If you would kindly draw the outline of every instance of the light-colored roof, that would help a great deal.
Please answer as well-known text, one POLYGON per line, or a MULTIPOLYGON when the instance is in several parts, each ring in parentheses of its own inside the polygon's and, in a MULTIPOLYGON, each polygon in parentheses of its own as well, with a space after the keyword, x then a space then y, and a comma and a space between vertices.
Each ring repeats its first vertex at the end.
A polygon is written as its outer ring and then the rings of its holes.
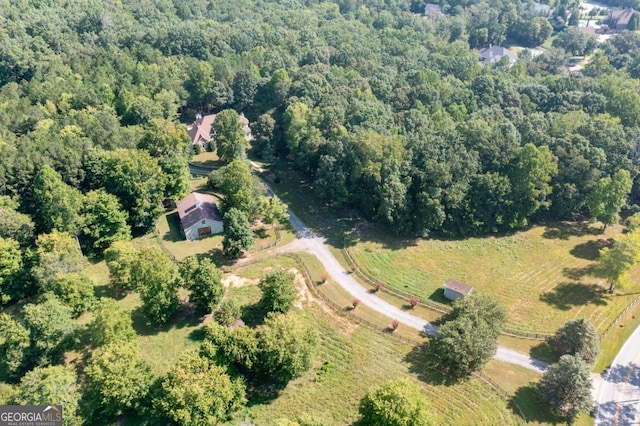
POLYGON ((426 3, 424 11, 424 15, 428 16, 434 14, 438 14, 442 13, 442 8, 440 5, 432 3, 426 3))
POLYGON ((505 56, 507 56, 512 63, 517 61, 518 57, 515 53, 506 48, 498 46, 492 46, 488 48, 482 49, 478 51, 481 58, 482 62, 489 63, 493 63, 497 62, 505 56))
MULTIPOLYGON (((212 126, 216 119, 217 113, 203 116, 198 115, 194 123, 187 128, 187 132, 193 144, 200 143, 207 143, 211 141, 212 137, 212 126)), ((244 113, 240 113, 238 118, 242 125, 242 127, 246 137, 249 137, 251 130, 249 126, 249 120, 245 117, 244 113)))
POLYGON ((473 287, 467 286, 467 285, 455 280, 450 279, 445 282, 444 287, 452 290, 460 294, 464 295, 468 295, 473 289, 473 287))
POLYGON ((631 8, 626 8, 622 10, 613 10, 610 15, 611 19, 616 21, 616 24, 620 26, 628 24, 632 16, 636 11, 631 8))
POLYGON ((194 192, 178 202, 177 205, 178 212, 182 225, 185 230, 194 225, 194 224, 206 219, 217 221, 222 221, 222 219, 216 205, 214 197, 210 195, 194 192))

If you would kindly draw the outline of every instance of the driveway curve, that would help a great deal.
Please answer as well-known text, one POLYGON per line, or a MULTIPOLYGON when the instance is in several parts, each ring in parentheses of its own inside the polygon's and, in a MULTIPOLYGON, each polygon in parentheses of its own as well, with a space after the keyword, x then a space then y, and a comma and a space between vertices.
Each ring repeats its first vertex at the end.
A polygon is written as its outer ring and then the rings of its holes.
MULTIPOLYGON (((396 319, 401 323, 430 335, 437 335, 437 327, 425 320, 400 309, 378 297, 356 281, 348 271, 342 266, 329 249, 324 238, 310 230, 294 213, 289 210, 289 220, 297 234, 297 239, 290 243, 280 248, 280 251, 306 251, 318 258, 332 279, 351 295, 359 299, 361 303, 392 319, 396 319)), ((541 361, 507 348, 499 346, 494 358, 501 361, 517 365, 541 373, 546 369, 547 364, 541 361)), ((272 191, 268 189, 269 194, 273 195, 272 191)))

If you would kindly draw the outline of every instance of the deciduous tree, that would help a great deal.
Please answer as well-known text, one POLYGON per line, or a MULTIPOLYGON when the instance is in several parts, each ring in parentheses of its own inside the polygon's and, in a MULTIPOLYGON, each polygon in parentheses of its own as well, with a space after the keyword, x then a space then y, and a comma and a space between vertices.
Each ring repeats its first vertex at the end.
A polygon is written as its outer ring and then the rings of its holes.
POLYGON ((18 242, 10 238, 6 238, 0 237, 0 305, 20 297, 18 284, 24 267, 21 250, 18 242))
POLYGON ((127 223, 127 214, 123 210, 117 198, 103 190, 98 190, 89 192, 85 195, 83 205, 80 211, 83 225, 82 230, 83 236, 88 242, 90 247, 97 252, 102 252, 117 241, 124 241, 130 239, 130 229, 127 223))
POLYGON ((139 251, 131 266, 131 285, 138 292, 142 301, 142 309, 149 323, 162 324, 166 323, 173 314, 178 309, 179 303, 177 292, 179 283, 178 268, 159 247, 149 247, 139 251))
POLYGON ((283 313, 288 311, 293 306, 297 293, 294 284, 294 275, 282 269, 278 269, 269 273, 260 280, 259 287, 262 292, 262 297, 260 303, 267 312, 278 312, 283 313))
POLYGON ((620 168, 612 177, 606 177, 597 181, 595 186, 587 198, 587 204, 591 217, 595 220, 602 221, 605 230, 608 225, 619 222, 619 213, 621 209, 626 203, 626 199, 631 189, 632 183, 629 171, 620 168))
POLYGON ((137 342, 130 341, 126 342, 114 342, 102 347, 94 352, 90 361, 85 369, 90 397, 95 405, 94 409, 99 413, 110 415, 119 415, 126 410, 138 408, 141 401, 145 399, 153 380, 151 369, 143 359, 137 342))
POLYGON ((78 408, 81 395, 77 382, 76 374, 72 367, 62 366, 58 366, 60 365, 41 368, 37 368, 25 374, 21 380, 16 393, 12 399, 12 404, 21 405, 61 405, 64 407, 62 423, 65 426, 79 426, 83 424, 83 420, 79 415, 78 408))
POLYGON ((191 291, 189 301, 195 304, 198 311, 208 313, 214 310, 224 295, 224 288, 221 280, 222 276, 216 266, 210 259, 206 258, 199 260, 193 256, 184 260, 180 265, 180 275, 185 287, 191 291))
POLYGON ((430 426, 436 424, 430 412, 430 405, 419 385, 412 380, 404 378, 394 380, 373 388, 361 399, 359 410, 362 424, 374 426, 382 425, 389 426, 430 426))
POLYGON ((218 113, 212 127, 215 132, 215 137, 218 155, 221 160, 229 163, 235 160, 244 160, 246 156, 245 151, 248 145, 245 136, 238 114, 235 110, 227 109, 218 113))
POLYGON ((104 257, 109 270, 110 280, 110 284, 115 290, 120 291, 133 289, 131 282, 131 267, 136 257, 136 251, 130 241, 115 241, 104 253, 104 257))
POLYGON ((80 230, 81 224, 80 216, 79 212, 82 205, 82 196, 80 192, 63 182, 61 176, 52 168, 45 163, 36 174, 34 179, 33 186, 34 195, 36 206, 36 216, 40 229, 46 232, 50 232, 55 229, 61 232, 68 232, 73 235, 80 230))
POLYGON ((235 208, 231 208, 224 214, 224 229, 223 250, 226 256, 233 258, 239 257, 243 251, 250 249, 253 245, 255 240, 247 215, 242 211, 235 208))
POLYGON ((114 299, 108 298, 101 298, 93 312, 93 318, 89 326, 89 333, 91 341, 95 347, 107 345, 114 343, 127 342, 135 340, 137 336, 133 328, 131 316, 129 312, 123 310, 114 299))
POLYGON ((246 402, 244 382, 240 379, 233 379, 229 376, 224 368, 216 365, 209 359, 201 356, 196 352, 187 352, 181 356, 177 363, 169 372, 162 382, 161 387, 161 394, 154 402, 155 407, 166 417, 179 424, 187 424, 195 426, 204 426, 216 424, 229 418, 231 414, 243 407, 246 402))
POLYGON ((620 286, 624 287, 628 281, 627 273, 640 259, 640 231, 636 231, 620 235, 611 248, 606 247, 600 250, 598 269, 599 274, 607 280, 610 284, 609 291, 612 292, 615 286, 620 286))
POLYGON ((277 380, 285 383, 300 376, 312 366, 318 339, 315 329, 303 323, 301 319, 291 314, 269 314, 258 333, 260 356, 260 369, 262 374, 266 374, 277 380))
POLYGON ((76 329, 76 325, 72 316, 73 312, 71 308, 65 305, 52 295, 45 296, 45 301, 38 304, 28 304, 23 308, 24 324, 29 333, 31 341, 31 350, 34 363, 41 365, 46 365, 50 363, 59 361, 64 351, 68 346, 69 340, 76 329))
POLYGON ((11 380, 16 380, 21 376, 27 364, 29 354, 30 342, 29 330, 6 314, 0 314, 0 370, 11 380))

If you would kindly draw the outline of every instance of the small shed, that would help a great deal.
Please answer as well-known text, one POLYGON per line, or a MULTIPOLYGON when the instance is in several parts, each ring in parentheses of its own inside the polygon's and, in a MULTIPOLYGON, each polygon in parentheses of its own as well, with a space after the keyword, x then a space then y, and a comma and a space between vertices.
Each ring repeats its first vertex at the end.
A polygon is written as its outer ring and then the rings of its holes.
POLYGON ((211 195, 194 192, 189 195, 177 203, 178 212, 184 235, 187 240, 194 240, 209 235, 223 232, 223 222, 215 202, 215 198, 211 195))
POLYGON ((456 300, 465 296, 472 292, 473 288, 467 285, 455 280, 450 279, 445 282, 444 287, 444 295, 447 299, 452 300, 456 300))

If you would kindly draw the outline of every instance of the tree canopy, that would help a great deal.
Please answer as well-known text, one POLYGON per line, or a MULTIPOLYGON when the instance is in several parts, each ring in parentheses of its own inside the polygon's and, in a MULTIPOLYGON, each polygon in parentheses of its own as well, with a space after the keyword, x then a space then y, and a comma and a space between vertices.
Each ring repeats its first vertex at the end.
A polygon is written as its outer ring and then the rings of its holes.
POLYGON ((403 378, 391 381, 370 390, 361 401, 359 410, 362 417, 362 424, 367 425, 404 426, 428 426, 436 424, 430 412, 430 406, 419 385, 409 379, 403 378))

